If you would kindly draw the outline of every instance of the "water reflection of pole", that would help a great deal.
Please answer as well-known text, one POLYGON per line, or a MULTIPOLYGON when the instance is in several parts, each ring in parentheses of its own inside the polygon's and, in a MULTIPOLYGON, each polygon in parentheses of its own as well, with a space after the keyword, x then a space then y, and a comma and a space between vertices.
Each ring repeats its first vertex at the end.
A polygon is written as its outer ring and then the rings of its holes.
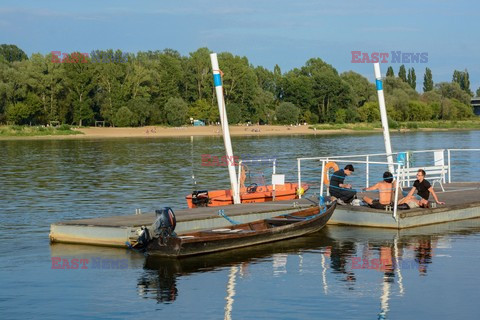
POLYGON ((231 320, 231 313, 232 311, 235 293, 236 275, 238 271, 238 267, 234 266, 232 266, 230 270, 229 278, 227 286, 227 297, 225 298, 227 302, 225 308, 225 310, 224 319, 229 320, 231 320))
POLYGON ((381 300, 381 310, 378 316, 378 319, 386 319, 386 316, 389 310, 389 304, 388 304, 390 293, 391 284, 389 280, 389 276, 385 273, 383 279, 383 284, 381 300))
POLYGON ((396 235, 394 239, 394 250, 395 264, 395 268, 398 280, 399 287, 400 291, 400 293, 403 297, 404 292, 403 281, 403 277, 401 271, 399 260, 398 247, 398 234, 396 235))
MULTIPOLYGON (((381 310, 378 316, 378 319, 386 319, 387 314, 389 310, 389 300, 391 292, 391 279, 394 275, 388 272, 385 272, 383 278, 383 283, 381 301, 381 310)), ((394 239, 393 253, 394 263, 392 267, 396 273, 398 280, 399 287, 401 296, 404 294, 403 279, 400 267, 398 245, 398 232, 394 239)))
POLYGON ((327 271, 327 269, 325 260, 325 256, 326 255, 322 254, 322 277, 323 287, 325 295, 329 294, 328 293, 328 286, 326 277, 327 271))

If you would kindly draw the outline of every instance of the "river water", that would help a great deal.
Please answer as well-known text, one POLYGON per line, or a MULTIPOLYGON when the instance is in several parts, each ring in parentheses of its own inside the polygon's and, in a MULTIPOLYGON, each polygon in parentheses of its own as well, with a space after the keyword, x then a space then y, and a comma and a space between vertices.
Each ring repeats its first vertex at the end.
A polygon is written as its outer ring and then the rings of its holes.
MULTIPOLYGON (((279 243, 183 260, 151 260, 138 253, 122 249, 60 244, 50 245, 48 238, 50 224, 62 220, 133 214, 137 208, 147 212, 167 205, 177 209, 186 207, 184 196, 194 189, 228 188, 228 174, 225 167, 205 167, 201 155, 219 156, 223 155, 223 142, 217 137, 87 140, 19 140, 0 141, 0 262, 1 273, 0 318, 74 318, 120 319, 138 317, 212 319, 226 318, 239 319, 303 319, 320 318, 365 319, 476 318, 480 311, 477 268, 480 264, 480 219, 397 231, 378 229, 328 226, 317 234, 279 243), (54 269, 56 259, 84 261, 84 269, 54 269)), ((286 180, 295 181, 297 176, 296 158, 384 152, 382 134, 353 135, 258 137, 233 137, 234 152, 244 158, 278 158, 278 172, 286 174, 286 180)), ((393 151, 447 148, 480 148, 480 131, 442 132, 392 134, 393 151)), ((480 181, 478 153, 457 152, 453 155, 452 181, 480 181)), ((305 163, 303 179, 311 183, 319 181, 319 162, 305 163)), ((252 168, 252 181, 260 184, 268 167, 252 168)), ((365 168, 358 166, 352 181, 362 185, 365 168)), ((372 181, 386 168, 382 165, 371 169, 372 181)), ((427 155, 414 154, 415 162, 427 161, 427 155)))

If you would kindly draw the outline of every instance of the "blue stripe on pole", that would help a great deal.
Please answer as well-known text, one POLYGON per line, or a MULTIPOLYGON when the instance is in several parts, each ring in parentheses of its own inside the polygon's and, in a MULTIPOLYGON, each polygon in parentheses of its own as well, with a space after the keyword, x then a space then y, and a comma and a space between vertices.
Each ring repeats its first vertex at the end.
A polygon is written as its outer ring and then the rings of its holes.
POLYGON ((382 81, 380 80, 376 80, 376 89, 379 90, 383 90, 383 88, 382 81))
POLYGON ((221 81, 221 77, 220 74, 213 74, 214 86, 217 87, 222 85, 221 81))

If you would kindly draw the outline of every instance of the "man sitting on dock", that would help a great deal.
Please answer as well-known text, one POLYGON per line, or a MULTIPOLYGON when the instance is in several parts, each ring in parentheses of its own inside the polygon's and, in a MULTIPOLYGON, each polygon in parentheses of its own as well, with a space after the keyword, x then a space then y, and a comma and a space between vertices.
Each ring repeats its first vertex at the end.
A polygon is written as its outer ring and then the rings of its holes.
POLYGON ((373 186, 361 189, 365 191, 369 191, 378 190, 379 194, 379 199, 373 199, 367 196, 363 197, 363 200, 371 207, 377 209, 384 209, 388 206, 393 206, 395 184, 393 181, 393 176, 391 172, 387 171, 383 175, 383 180, 379 182, 373 186))
POLYGON ((330 195, 338 199, 336 203, 341 204, 350 203, 355 197, 357 192, 355 190, 351 190, 352 188, 351 184, 344 184, 345 177, 351 175, 354 171, 353 165, 349 164, 344 168, 334 172, 331 178, 329 189, 330 195))
POLYGON ((439 200, 433 188, 429 182, 425 178, 426 174, 423 169, 419 169, 417 173, 417 180, 415 180, 414 184, 407 196, 400 200, 399 199, 398 205, 406 203, 411 209, 418 207, 427 208, 429 207, 429 202, 428 200, 431 193, 435 200, 436 204, 444 204, 446 203, 439 200), (416 196, 413 195, 416 189, 417 193, 421 198, 419 201, 416 196))

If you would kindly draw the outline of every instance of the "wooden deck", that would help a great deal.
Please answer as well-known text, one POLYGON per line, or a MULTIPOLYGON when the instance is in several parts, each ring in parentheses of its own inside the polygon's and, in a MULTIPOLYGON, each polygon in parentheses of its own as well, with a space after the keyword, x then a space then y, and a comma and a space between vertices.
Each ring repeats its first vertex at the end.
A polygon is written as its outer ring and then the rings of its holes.
MULTIPOLYGON (((480 183, 453 183, 444 185, 445 193, 436 187, 435 190, 441 201, 445 201, 446 205, 438 206, 437 208, 425 209, 402 210, 398 211, 399 220, 395 221, 391 212, 364 207, 338 206, 328 224, 331 224, 401 229, 480 217, 480 183)), ((74 243, 124 247, 126 242, 137 238, 136 232, 142 226, 150 226, 154 221, 154 212, 140 215, 118 216, 57 222, 51 225, 50 238, 52 242, 74 243)), ((318 204, 314 199, 293 200, 273 202, 244 204, 219 207, 213 207, 179 210, 175 211, 177 222, 176 233, 184 233, 188 231, 225 227, 231 224, 225 218, 218 215, 218 210, 223 209, 227 216, 241 223, 270 218, 282 214, 295 212, 301 208, 305 208, 318 204)), ((359 198, 365 194, 358 194, 359 198)))

